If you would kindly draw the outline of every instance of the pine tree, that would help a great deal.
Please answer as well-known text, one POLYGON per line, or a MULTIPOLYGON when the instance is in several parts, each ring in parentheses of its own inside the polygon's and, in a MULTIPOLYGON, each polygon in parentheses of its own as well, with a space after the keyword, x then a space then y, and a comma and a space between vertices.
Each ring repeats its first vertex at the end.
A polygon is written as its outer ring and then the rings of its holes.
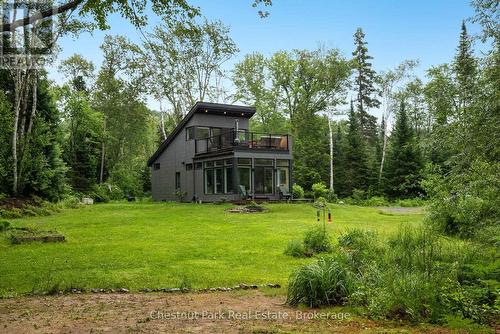
POLYGON ((472 44, 472 40, 467 32, 465 23, 463 20, 462 24, 459 44, 456 56, 454 62, 454 69, 458 87, 459 101, 459 107, 462 109, 467 107, 470 103, 473 97, 474 84, 477 70, 476 65, 476 61, 473 55, 472 44))
POLYGON ((394 129, 390 139, 391 143, 387 161, 387 165, 384 171, 386 193, 392 198, 409 198, 418 196, 422 193, 420 185, 422 163, 418 146, 415 142, 415 135, 409 123, 404 104, 402 101, 400 109, 396 117, 396 121, 394 129))
POLYGON ((372 144, 376 141, 377 132, 376 117, 368 113, 368 108, 376 108, 380 105, 380 101, 376 98, 379 94, 375 86, 376 77, 376 73, 372 68, 370 60, 374 58, 368 55, 367 42, 364 41, 365 35, 360 27, 359 27, 354 35, 354 39, 356 48, 352 54, 354 57, 354 66, 356 74, 355 80, 355 84, 357 96, 356 98, 358 117, 362 132, 365 140, 372 144))
POLYGON ((333 140, 333 178, 335 193, 340 196, 343 197, 350 195, 346 191, 345 182, 346 178, 346 174, 345 174, 347 166, 346 167, 345 152, 346 144, 344 135, 345 127, 346 126, 342 127, 339 121, 333 140))
POLYGON ((361 130, 360 124, 357 113, 354 110, 353 102, 351 100, 351 106, 349 114, 349 123, 347 135, 347 145, 345 155, 345 187, 347 195, 350 195, 354 189, 366 190, 368 185, 368 173, 366 152, 361 130))

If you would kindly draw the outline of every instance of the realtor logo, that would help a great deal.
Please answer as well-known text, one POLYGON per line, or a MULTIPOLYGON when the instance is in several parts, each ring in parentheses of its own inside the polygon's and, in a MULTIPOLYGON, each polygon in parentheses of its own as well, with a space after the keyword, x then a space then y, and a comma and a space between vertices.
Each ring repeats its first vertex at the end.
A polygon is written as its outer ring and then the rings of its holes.
POLYGON ((0 68, 14 69, 15 68, 39 68, 44 66, 52 58, 55 39, 53 18, 56 13, 53 9, 50 1, 44 0, 32 1, 4 1, 0 9, 2 21, 2 32, 0 42, 0 68))

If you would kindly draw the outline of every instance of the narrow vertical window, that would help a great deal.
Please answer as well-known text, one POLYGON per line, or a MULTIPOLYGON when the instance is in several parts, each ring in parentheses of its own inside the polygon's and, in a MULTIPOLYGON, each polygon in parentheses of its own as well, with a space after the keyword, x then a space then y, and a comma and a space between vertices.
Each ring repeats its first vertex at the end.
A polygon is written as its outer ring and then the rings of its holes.
POLYGON ((181 188, 181 181, 180 172, 176 172, 175 177, 175 189, 177 190, 181 188))

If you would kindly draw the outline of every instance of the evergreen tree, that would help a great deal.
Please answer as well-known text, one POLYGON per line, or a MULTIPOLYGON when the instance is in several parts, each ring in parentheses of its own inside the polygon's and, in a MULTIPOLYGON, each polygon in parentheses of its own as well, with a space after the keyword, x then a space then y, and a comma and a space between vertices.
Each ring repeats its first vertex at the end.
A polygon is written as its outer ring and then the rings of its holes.
POLYGON ((360 123, 358 119, 358 115, 354 110, 353 102, 351 100, 351 106, 349 114, 349 123, 347 135, 347 145, 345 155, 345 195, 351 195, 354 189, 366 190, 368 185, 368 172, 366 152, 361 130, 360 123))
POLYGON ((310 189, 314 183, 322 182, 328 184, 329 175, 328 171, 329 155, 328 127, 327 122, 328 120, 321 116, 308 112, 302 112, 296 114, 295 123, 295 131, 301 135, 294 137, 294 178, 296 182, 306 189, 310 189))
POLYGON ((349 195, 346 190, 345 179, 346 181, 346 170, 347 170, 345 154, 346 149, 345 136, 345 128, 347 124, 343 122, 338 122, 337 127, 333 142, 333 161, 334 169, 333 167, 334 185, 335 193, 340 196, 344 197, 349 195))
POLYGON ((476 61, 473 55, 472 45, 472 41, 467 32, 464 20, 462 23, 459 44, 454 63, 454 70, 458 87, 459 108, 465 108, 470 104, 473 97, 473 92, 477 69, 476 66, 476 61))
POLYGON ((365 35, 361 28, 358 28, 354 35, 354 39, 356 48, 352 54, 354 56, 355 82, 357 110, 359 121, 364 138, 368 142, 372 144, 376 141, 377 131, 377 121, 376 117, 368 113, 368 108, 376 108, 380 105, 380 101, 376 98, 379 94, 375 86, 376 77, 376 73, 372 68, 370 60, 374 58, 368 55, 367 42, 365 42, 365 35))
POLYGON ((415 143, 415 135, 409 123, 404 104, 402 101, 400 110, 397 115, 394 129, 390 139, 391 145, 388 156, 386 169, 384 170, 385 176, 385 183, 386 193, 392 198, 409 198, 419 196, 422 192, 420 185, 422 164, 420 154, 417 143, 415 143))

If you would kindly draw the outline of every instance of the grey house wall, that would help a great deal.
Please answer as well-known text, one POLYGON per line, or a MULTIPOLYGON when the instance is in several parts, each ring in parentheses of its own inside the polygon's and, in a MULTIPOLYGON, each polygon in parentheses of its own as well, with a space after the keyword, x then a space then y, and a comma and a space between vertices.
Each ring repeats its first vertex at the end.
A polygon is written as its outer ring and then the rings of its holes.
MULTIPOLYGON (((195 155, 195 140, 186 141, 186 135, 185 128, 192 126, 219 127, 226 128, 233 128, 236 119, 238 120, 239 128, 249 130, 249 119, 245 117, 228 116, 199 113, 195 113, 171 143, 154 162, 160 164, 160 169, 156 170, 151 165, 152 196, 153 200, 160 201, 168 201, 179 200, 175 195, 175 176, 176 172, 180 172, 181 189, 188 194, 182 199, 189 202, 194 196, 194 187, 198 188, 203 186, 203 178, 202 169, 197 170, 193 167, 192 171, 186 171, 186 164, 193 163, 193 158, 195 155)), ((203 195, 203 189, 196 189, 197 195, 203 195)))

